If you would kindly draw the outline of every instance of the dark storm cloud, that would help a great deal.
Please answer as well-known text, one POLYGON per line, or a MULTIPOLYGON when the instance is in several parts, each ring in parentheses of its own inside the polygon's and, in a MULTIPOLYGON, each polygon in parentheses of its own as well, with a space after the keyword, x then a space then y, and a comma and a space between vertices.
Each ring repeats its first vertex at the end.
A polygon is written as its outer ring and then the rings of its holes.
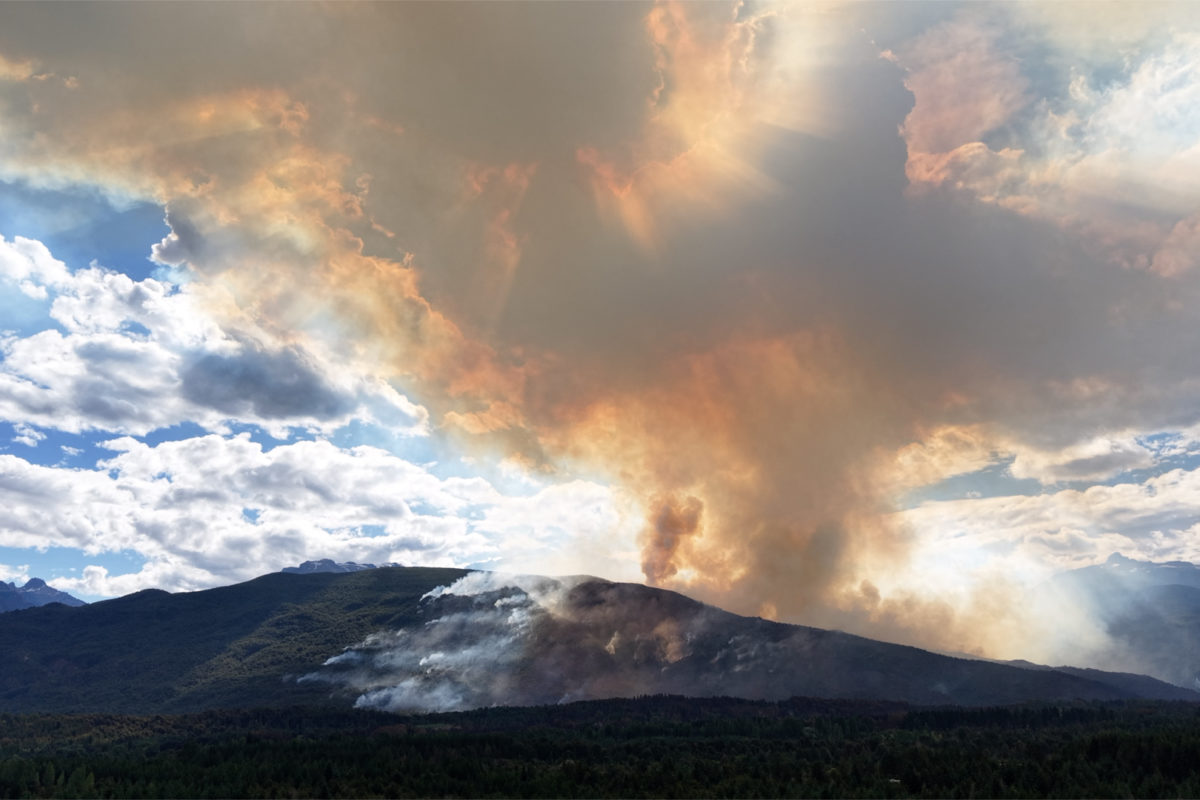
POLYGON ((180 373, 182 394, 187 400, 232 416, 252 416, 267 420, 310 417, 320 420, 327 420, 347 414, 358 406, 356 398, 331 386, 299 349, 291 348, 271 352, 253 343, 243 342, 236 354, 206 353, 197 355, 180 373))

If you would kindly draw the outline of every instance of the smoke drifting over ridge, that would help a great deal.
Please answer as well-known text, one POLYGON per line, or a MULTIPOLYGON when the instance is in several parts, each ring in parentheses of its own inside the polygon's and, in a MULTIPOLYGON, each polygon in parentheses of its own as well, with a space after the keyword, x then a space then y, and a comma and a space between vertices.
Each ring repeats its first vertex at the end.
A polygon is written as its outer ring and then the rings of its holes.
POLYGON ((734 615, 668 591, 583 577, 552 579, 476 572, 428 593, 421 601, 422 622, 370 636, 297 680, 331 686, 335 697, 350 695, 357 706, 401 712, 449 711, 500 705, 534 705, 665 693, 692 696, 725 696, 780 700, 792 697, 874 697, 925 704, 982 704, 1072 698, 1151 697, 1189 699, 1196 696, 1181 688, 1129 676, 1090 676, 1096 683, 1059 673, 952 658, 845 634, 734 615))
POLYGON ((629 595, 640 588, 587 578, 548 579, 477 572, 427 594, 421 602, 428 619, 422 626, 379 633, 329 659, 320 670, 301 677, 300 682, 319 682, 359 694, 356 706, 399 711, 445 711, 500 705, 533 705, 652 693, 663 690, 663 670, 691 653, 691 642, 722 616, 684 598, 629 595))
MULTIPOLYGON (((0 48, 8 63, 33 65, 0 86, 3 177, 48 185, 80 183, 165 204, 173 233, 154 251, 159 262, 188 267, 223 316, 391 379, 431 412, 432 423, 466 449, 555 479, 582 475, 614 482, 645 520, 637 545, 647 581, 683 588, 738 611, 838 626, 932 646, 1009 655, 1038 614, 1015 601, 1020 583, 985 570, 965 589, 922 571, 923 536, 897 507, 904 492, 1011 458, 1044 464, 1081 442, 1196 425, 1200 380, 1195 272, 1185 263, 1197 195, 1185 185, 1167 209, 1135 197, 1130 222, 1087 189, 1192 163, 1187 150, 1075 152, 1053 125, 1073 114, 1110 139, 1121 86, 1080 90, 1051 64, 1026 58, 1047 90, 1042 113, 1018 62, 1042 45, 1094 60, 1087 25, 1068 43, 1059 24, 1009 18, 1024 11, 945 7, 578 4, 360 5, 280 10, 274 6, 74 9, 88 19, 68 27, 55 7, 5 7, 0 48), (1114 221, 1099 240, 1078 225, 1092 211, 1114 221), (78 76, 77 87, 31 75, 78 76), (147 74, 142 63, 170 64, 165 75, 147 74)), ((987 545, 1002 556, 1048 537, 1069 560, 1093 558, 1100 547, 1061 527, 987 545)), ((1153 70, 1183 46, 1145 34, 1146 76, 1135 70, 1122 86, 1152 104, 1153 70)), ((1186 86, 1200 86, 1193 61, 1182 64, 1186 86)))

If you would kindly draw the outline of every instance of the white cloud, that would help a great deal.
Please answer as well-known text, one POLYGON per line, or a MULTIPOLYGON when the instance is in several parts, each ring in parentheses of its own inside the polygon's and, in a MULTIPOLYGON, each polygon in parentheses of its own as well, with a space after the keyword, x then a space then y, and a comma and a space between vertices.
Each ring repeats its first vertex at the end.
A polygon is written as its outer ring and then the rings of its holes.
POLYGON ((558 575, 581 571, 620 580, 641 581, 636 534, 644 524, 640 511, 629 498, 605 486, 581 480, 547 487, 531 496, 510 498, 487 509, 474 529, 505 543, 499 558, 487 566, 501 569, 533 571, 558 575))
MULTIPOLYGON (((908 178, 916 190, 940 187, 965 191, 980 200, 1062 226, 1121 265, 1174 277, 1194 267, 1195 258, 1188 249, 1196 238, 1195 210, 1200 194, 1194 175, 1200 173, 1200 148, 1195 135, 1200 125, 1200 34, 1182 27, 1166 27, 1153 36, 1145 30, 1118 55, 1108 48, 1108 64, 1056 69, 1054 63, 999 54, 991 47, 1006 26, 971 13, 921 36, 900 51, 899 60, 909 70, 905 82, 916 101, 901 131, 909 147, 908 178), (1036 78, 1042 94, 1029 95, 1030 78, 1036 78), (1098 81, 1097 73, 1117 76, 1098 81)), ((1061 24, 1034 28, 1031 49, 1045 44, 1035 36, 1061 38, 1061 24)), ((1073 48, 1094 57, 1093 41, 1070 41, 1073 48)), ((1015 4, 1005 13, 1023 13, 1015 4)))
POLYGON ((1069 663, 1113 668, 1114 663, 1097 660, 1108 644, 1103 626, 1086 603, 1055 588, 1050 579, 1056 572, 1101 563, 1114 552, 1143 561, 1187 560, 1200 563, 1200 470, 1176 469, 1143 481, 1038 494, 932 501, 892 514, 889 523, 905 533, 908 546, 903 560, 888 559, 871 570, 870 582, 847 596, 870 611, 869 618, 825 618, 816 624, 843 627, 864 635, 1003 658, 1025 658, 1045 663, 1069 663))
POLYGON ((1115 552, 1143 560, 1200 560, 1200 470, 1176 469, 1138 483, 1092 486, 1084 490, 1066 490, 1031 496, 1012 496, 932 502, 898 513, 895 518, 912 530, 922 546, 947 558, 954 552, 985 552, 989 558, 1015 558, 1023 563, 1065 568, 1095 563, 1115 552))
POLYGON ((1101 436, 1054 451, 1037 449, 1026 446, 1017 446, 1015 458, 1009 470, 1015 478, 1033 478, 1046 485, 1066 481, 1097 481, 1106 479, 1128 470, 1151 468, 1156 463, 1154 454, 1130 435, 1117 436, 1101 436))
POLYGON ((69 273, 64 263, 53 258, 48 250, 42 243, 19 236, 8 242, 0 234, 0 277, 15 284, 26 294, 37 299, 45 299, 47 295, 47 287, 55 288, 66 284, 69 280, 69 273))
POLYGON ((295 342, 277 342, 263 330, 225 331, 212 319, 196 289, 149 278, 141 281, 95 266, 72 273, 40 243, 19 237, 10 243, 0 238, 0 274, 35 296, 53 296, 50 315, 64 330, 48 329, 23 338, 11 334, 0 339, 0 420, 73 432, 96 430, 138 435, 190 420, 210 430, 224 430, 228 420, 261 425, 282 439, 291 426, 330 432, 354 418, 377 422, 400 434, 426 434, 429 415, 385 381, 318 358, 312 351, 295 342))
POLYGON ((38 443, 46 438, 46 435, 32 427, 22 423, 17 423, 14 427, 14 432, 13 441, 20 444, 30 447, 36 447, 38 443))
POLYGON ((532 571, 590 571, 622 576, 620 555, 632 550, 635 526, 626 525, 611 490, 582 481, 548 488, 533 497, 506 498, 481 478, 438 478, 423 468, 373 447, 338 448, 326 441, 299 442, 266 450, 243 434, 231 437, 208 435, 149 446, 127 437, 105 444, 118 454, 89 471, 36 466, 14 456, 0 456, 0 547, 74 547, 90 553, 133 550, 149 560, 140 572, 115 577, 93 564, 78 578, 57 580, 59 588, 103 595, 151 587, 185 591, 242 580, 312 558, 452 566, 482 562, 515 564, 532 571), (572 552, 572 544, 586 538, 593 549, 572 552))
POLYGON ((23 584, 29 580, 28 565, 11 566, 6 564, 0 564, 0 581, 10 582, 14 582, 18 584, 23 584))

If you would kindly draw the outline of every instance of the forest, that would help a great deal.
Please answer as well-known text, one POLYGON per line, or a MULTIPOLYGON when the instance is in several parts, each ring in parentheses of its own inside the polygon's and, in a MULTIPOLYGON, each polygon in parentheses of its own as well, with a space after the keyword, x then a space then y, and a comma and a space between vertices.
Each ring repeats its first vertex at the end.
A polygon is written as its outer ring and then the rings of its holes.
POLYGON ((305 708, 211 711, 198 714, 153 716, 29 714, 0 715, 0 798, 165 797, 1134 797, 1200 796, 1200 705, 1139 701, 983 708, 919 708, 888 702, 795 699, 778 702, 656 696, 528 708, 496 708, 448 714, 406 716, 367 711, 305 708))

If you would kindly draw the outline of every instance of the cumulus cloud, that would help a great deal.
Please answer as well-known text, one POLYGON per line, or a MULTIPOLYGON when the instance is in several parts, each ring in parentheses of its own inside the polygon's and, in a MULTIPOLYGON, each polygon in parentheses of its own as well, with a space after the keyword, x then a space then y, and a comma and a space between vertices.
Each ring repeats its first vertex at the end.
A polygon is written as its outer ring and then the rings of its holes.
POLYGON ((36 299, 45 299, 47 295, 47 287, 58 287, 68 283, 69 273, 64 263, 52 257, 49 251, 42 243, 19 236, 8 242, 0 235, 0 276, 9 281, 15 282, 23 293, 36 299))
POLYGON ((72 273, 40 243, 17 236, 12 243, 0 239, 0 258, 5 276, 42 299, 53 295, 49 317, 60 326, 23 337, 10 334, 0 339, 0 416, 28 430, 28 424, 72 432, 99 430, 139 435, 190 420, 215 430, 229 421, 260 423, 278 432, 290 426, 332 429, 356 416, 383 421, 398 432, 421 433, 427 414, 382 380, 338 373, 297 344, 271 343, 265 331, 228 334, 217 323, 191 288, 152 278, 136 281, 123 274, 95 266, 72 273))
POLYGON ((1132 437, 1099 437, 1089 441, 1081 442, 1059 451, 1049 452, 1027 449, 1018 452, 1009 469, 1013 476, 1019 478, 1033 478, 1046 485, 1066 481, 1095 481, 1107 479, 1127 470, 1149 468, 1156 464, 1155 454, 1132 437))
POLYGON ((0 580, 7 582, 14 582, 22 585, 29 580, 28 565, 12 566, 4 564, 0 564, 0 580))
MULTIPOLYGON (((505 497, 482 478, 437 478, 427 469, 372 447, 339 448, 325 441, 298 442, 266 450, 243 434, 231 437, 206 435, 151 446, 126 437, 103 445, 117 454, 89 470, 37 466, 15 456, 0 456, 0 545, 8 547, 73 547, 91 553, 133 550, 148 560, 138 573, 113 575, 93 564, 78 578, 57 579, 56 586, 107 596, 149 587, 188 590, 240 581, 315 557, 376 563, 396 562, 448 566, 483 562, 500 565, 527 564, 549 572, 556 571, 574 536, 590 540, 602 533, 611 537, 604 547, 627 551, 633 547, 631 529, 620 539, 619 500, 603 487, 582 482, 545 488, 526 497, 505 497), (584 526, 577 528, 575 512, 583 509, 584 526)), ((620 575, 621 563, 597 561, 620 575)))
POLYGON ((1073 567, 1097 561, 1116 551, 1143 560, 1198 559, 1200 554, 1193 540, 1200 518, 1200 470, 1175 469, 1137 483, 1130 482, 1070 489, 1029 496, 1011 496, 926 503, 900 513, 908 523, 935 537, 934 547, 956 547, 955 543, 967 549, 1022 551, 1027 564, 1073 567))
POLYGON ((46 438, 45 434, 30 426, 22 423, 17 423, 14 427, 14 432, 13 441, 28 447, 36 447, 38 442, 46 438))

